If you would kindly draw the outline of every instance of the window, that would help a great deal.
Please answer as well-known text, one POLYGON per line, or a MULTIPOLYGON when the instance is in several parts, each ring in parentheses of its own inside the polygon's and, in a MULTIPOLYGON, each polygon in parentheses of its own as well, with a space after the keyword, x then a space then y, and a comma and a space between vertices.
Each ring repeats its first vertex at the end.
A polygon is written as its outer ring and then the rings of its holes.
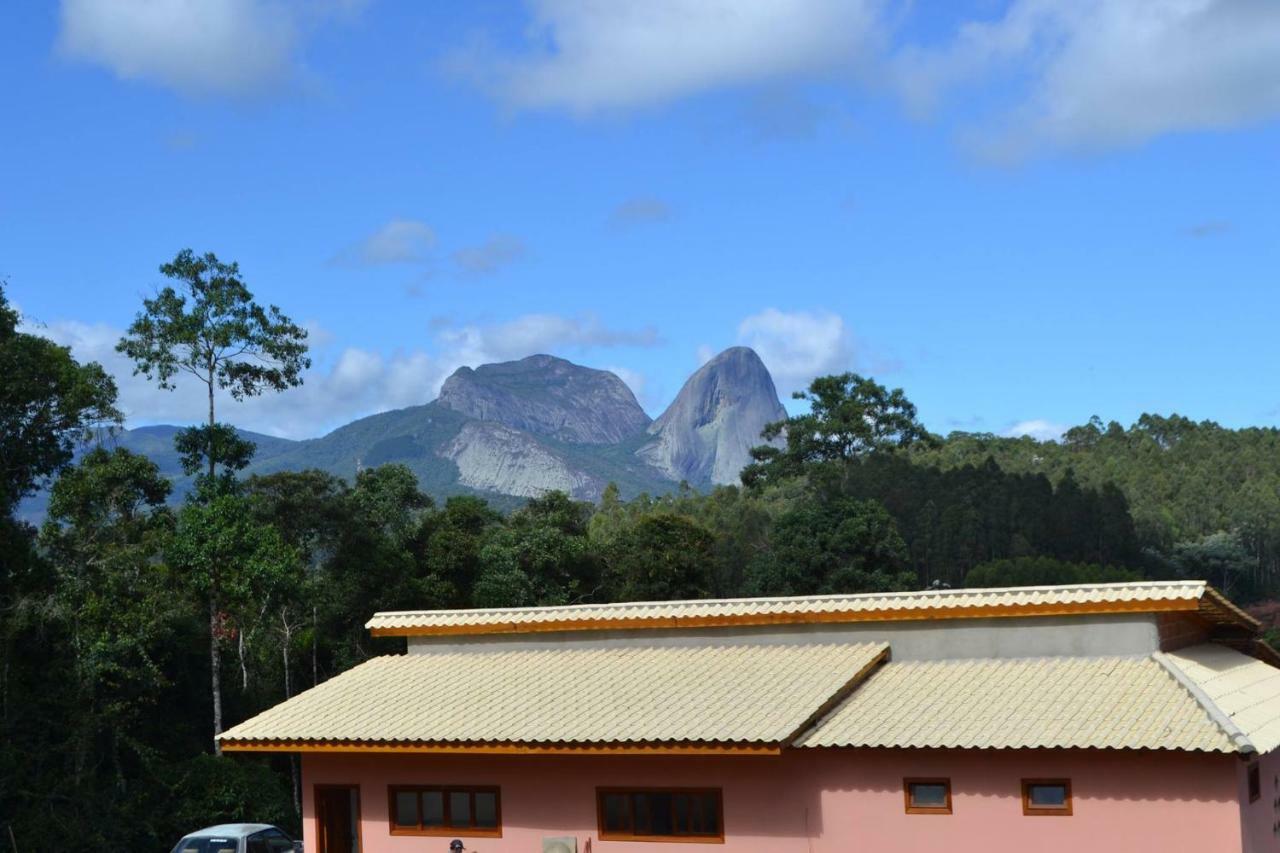
POLYGON ((459 834, 501 837, 501 828, 499 790, 494 787, 393 786, 389 790, 390 831, 394 835, 436 835, 459 834))
POLYGON ((281 832, 268 829, 249 837, 246 841, 247 853, 292 853, 294 846, 292 841, 281 832))
POLYGON ((230 838, 189 837, 182 840, 175 849, 174 853, 236 853, 238 843, 236 839, 230 838))
POLYGON ((1260 769, 1258 763, 1255 762, 1249 765, 1247 772, 1248 798, 1250 803, 1257 801, 1261 796, 1261 792, 1260 769))
POLYGON ((722 797, 719 789, 610 789, 598 789, 599 836, 603 840, 623 840, 723 843, 722 797))
POLYGON ((1072 814, 1072 797, 1070 780, 1062 779, 1023 779, 1022 784, 1023 815, 1044 816, 1068 816, 1072 814))
POLYGON ((950 780, 945 778, 905 778, 904 785, 905 810, 907 814, 952 814, 950 780))

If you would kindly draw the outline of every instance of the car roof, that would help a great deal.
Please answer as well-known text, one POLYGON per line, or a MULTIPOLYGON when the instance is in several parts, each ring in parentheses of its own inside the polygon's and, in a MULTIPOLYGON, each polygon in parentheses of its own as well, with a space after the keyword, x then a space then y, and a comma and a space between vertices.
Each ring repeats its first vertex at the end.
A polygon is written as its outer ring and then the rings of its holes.
POLYGON ((257 823, 233 823, 210 826, 188 834, 185 838, 202 837, 246 837, 266 829, 276 829, 272 825, 257 823))

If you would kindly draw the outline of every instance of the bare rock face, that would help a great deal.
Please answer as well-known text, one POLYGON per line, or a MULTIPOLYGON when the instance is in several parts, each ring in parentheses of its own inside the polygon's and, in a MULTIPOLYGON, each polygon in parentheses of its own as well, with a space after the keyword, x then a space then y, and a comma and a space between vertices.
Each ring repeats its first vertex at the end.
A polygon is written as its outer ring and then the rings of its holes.
POLYGON ((455 437, 437 451, 438 455, 454 462, 459 470, 459 483, 475 489, 522 497, 538 497, 552 490, 565 491, 577 500, 598 500, 605 485, 603 480, 575 468, 567 461, 527 433, 493 422, 471 421, 466 423, 455 437))
POLYGON ((769 372, 757 354, 748 347, 733 347, 717 355, 688 379, 672 404, 648 429, 654 438, 636 452, 641 458, 673 480, 685 480, 695 485, 704 483, 725 484, 738 482, 740 471, 750 460, 749 449, 764 443, 760 433, 767 423, 783 419, 785 415, 769 372))
POLYGON ((532 434, 578 444, 614 444, 643 433, 651 421, 624 382, 611 372, 583 367, 550 355, 535 355, 516 361, 459 368, 443 385, 438 400, 440 404, 478 420, 503 424, 532 434))

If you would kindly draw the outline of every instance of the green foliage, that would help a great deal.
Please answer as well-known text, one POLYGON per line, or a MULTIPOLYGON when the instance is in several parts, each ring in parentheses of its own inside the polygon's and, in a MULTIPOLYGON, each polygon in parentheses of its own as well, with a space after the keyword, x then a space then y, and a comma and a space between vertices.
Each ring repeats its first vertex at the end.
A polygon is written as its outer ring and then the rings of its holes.
POLYGON ((996 587, 1125 582, 1139 581, 1144 579, 1142 574, 1138 571, 1102 565, 1067 562, 1050 557, 1038 556, 1002 559, 981 564, 970 571, 965 579, 968 587, 996 587))
POLYGON ((879 502, 837 496, 803 501, 784 513, 775 521, 768 551, 759 555, 748 568, 747 592, 762 595, 799 595, 902 590, 914 587, 915 575, 905 570, 906 547, 891 517, 879 502))
POLYGON ((203 504, 192 503, 183 507, 178 516, 176 529, 166 551, 166 560, 189 586, 202 596, 217 595, 219 604, 241 607, 252 606, 284 590, 298 561, 296 553, 287 546, 276 528, 255 523, 248 500, 239 495, 220 495, 203 504))
POLYGON ((93 426, 117 424, 121 418, 115 406, 116 384, 95 361, 81 366, 72 356, 69 349, 39 336, 19 331, 20 317, 9 305, 0 281, 0 461, 0 515, 8 516, 21 498, 33 492, 40 480, 57 472, 72 459, 75 442, 88 437, 93 426))
POLYGON ((430 586, 431 600, 443 607, 459 607, 468 605, 471 590, 481 569, 481 551, 487 539, 503 522, 503 517, 492 509, 481 499, 469 496, 456 496, 448 499, 442 511, 426 516, 418 536, 418 553, 430 586))
POLYGON ((236 488, 236 475, 250 464, 255 451, 254 444, 240 437, 234 427, 227 424, 214 423, 181 429, 174 437, 174 443, 184 474, 195 477, 195 494, 202 498, 232 491, 236 488))
POLYGON ((944 470, 897 456, 877 456, 845 467, 838 490, 855 498, 878 500, 889 511, 907 545, 909 563, 922 586, 939 581, 955 586, 965 585, 966 574, 976 565, 998 559, 1039 554, 1069 561, 1134 566, 1144 562, 1123 495, 1115 488, 1082 488, 1071 477, 1065 477, 1056 489, 1043 475, 1006 473, 992 461, 944 470))
POLYGON ((609 601, 651 601, 706 598, 710 595, 712 581, 710 567, 713 538, 710 532, 686 518, 672 513, 659 512, 645 517, 619 535, 609 553, 604 588, 609 601))
POLYGON ((1178 543, 1167 554, 1165 562, 1175 576, 1184 579, 1206 579, 1227 595, 1248 600, 1256 597, 1257 590, 1253 588, 1255 577, 1256 557, 1248 551, 1239 532, 1218 532, 1201 537, 1194 541, 1178 543))
POLYGON ((602 561, 592 551, 587 532, 592 509, 590 504, 575 502, 565 493, 553 491, 542 497, 531 499, 525 507, 512 514, 505 525, 493 531, 480 551, 480 570, 473 589, 472 602, 476 607, 501 607, 574 603, 594 595, 599 582, 602 561))
POLYGON ((299 823, 284 779, 264 762, 252 759, 223 757, 205 754, 196 756, 167 770, 171 801, 176 807, 165 817, 168 828, 166 837, 175 841, 183 835, 201 827, 220 823, 251 822, 270 823, 298 831, 299 823))
POLYGON ((853 372, 840 375, 815 378, 806 391, 796 392, 793 398, 809 402, 809 412, 766 425, 762 436, 768 443, 784 436, 785 444, 780 448, 767 443, 750 451, 755 461, 742 472, 743 483, 756 486, 788 477, 811 474, 833 464, 840 466, 875 453, 907 449, 921 444, 932 445, 936 440, 917 419, 916 409, 901 389, 890 390, 853 372))
POLYGON ((1275 589, 1280 581, 1280 430, 1269 428, 1226 429, 1210 421, 1197 422, 1175 415, 1166 417, 1145 414, 1128 428, 1096 419, 1068 431, 1063 442, 1040 442, 1030 438, 1003 438, 982 434, 953 433, 940 448, 919 451, 920 463, 948 468, 980 464, 989 457, 1004 471, 1016 474, 1039 474, 1058 484, 1070 473, 1082 488, 1115 489, 1127 499, 1138 541, 1146 548, 1165 554, 1178 545, 1220 533, 1236 534, 1252 561, 1240 580, 1242 589, 1275 589))
POLYGON ((163 287, 154 298, 144 300, 144 306, 116 348, 134 362, 138 373, 156 381, 161 388, 172 389, 178 373, 188 372, 212 388, 226 389, 237 401, 270 390, 281 390, 301 384, 301 372, 310 366, 305 341, 308 334, 273 305, 262 308, 242 281, 237 263, 224 264, 212 252, 198 257, 188 248, 160 267, 160 273, 178 284, 163 287))

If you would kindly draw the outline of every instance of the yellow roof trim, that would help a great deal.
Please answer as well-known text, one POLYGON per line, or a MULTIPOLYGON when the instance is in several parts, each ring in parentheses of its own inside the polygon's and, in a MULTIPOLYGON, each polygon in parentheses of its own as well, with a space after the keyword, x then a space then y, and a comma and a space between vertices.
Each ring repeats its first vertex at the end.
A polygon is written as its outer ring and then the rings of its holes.
POLYGON ((747 599, 723 599, 665 602, 635 602, 510 609, 384 612, 376 614, 366 625, 374 636, 427 637, 585 631, 676 629, 946 619, 1003 618, 1124 613, 1197 612, 1211 623, 1231 625, 1257 632, 1259 623, 1203 581, 1157 581, 1149 582, 984 589, 933 590, 898 593, 747 599))
POLYGON ((744 743, 740 744, 664 743, 639 744, 562 744, 482 743, 459 744, 453 743, 410 743, 331 741, 318 742, 277 740, 271 741, 222 740, 222 751, 237 752, 360 754, 503 755, 624 755, 775 756, 781 754, 781 746, 774 744, 744 743))

